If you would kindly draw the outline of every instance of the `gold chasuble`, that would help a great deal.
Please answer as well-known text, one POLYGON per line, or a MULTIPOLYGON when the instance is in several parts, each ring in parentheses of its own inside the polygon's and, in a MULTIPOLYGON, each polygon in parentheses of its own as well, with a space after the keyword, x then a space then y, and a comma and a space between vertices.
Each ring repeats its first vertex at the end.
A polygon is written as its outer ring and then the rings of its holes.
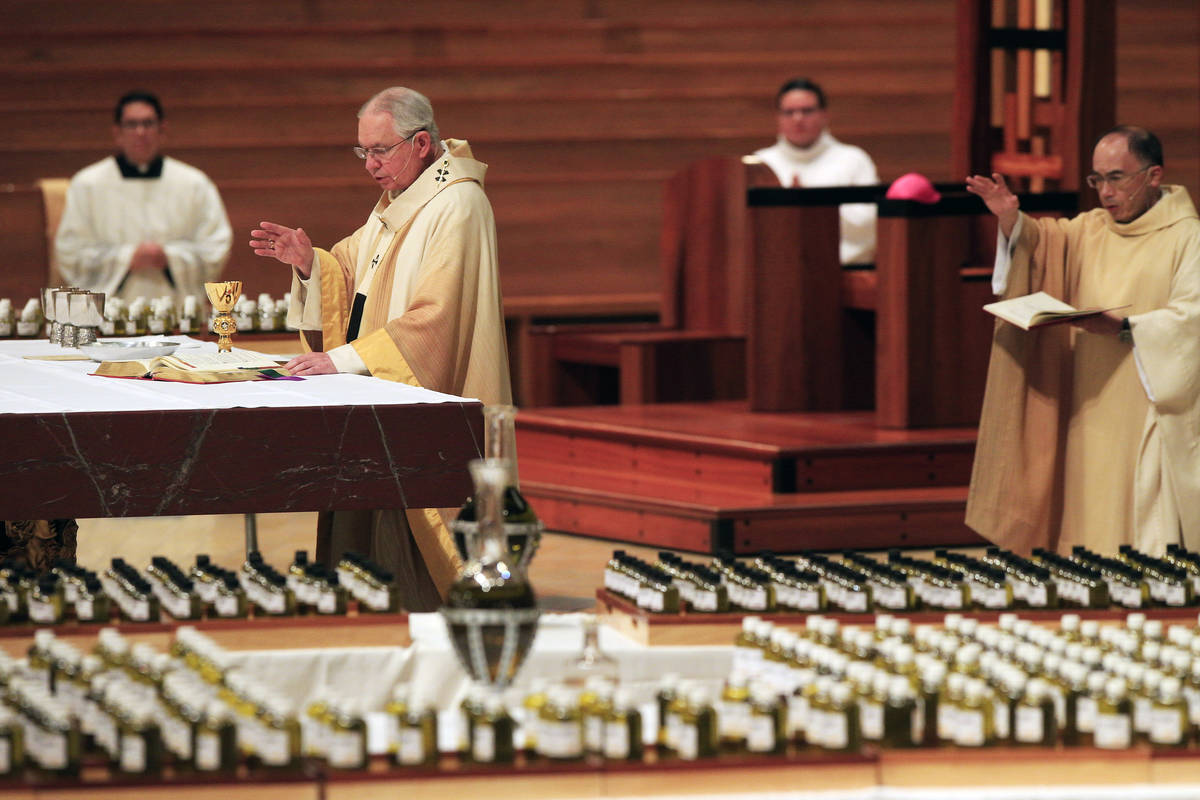
POLYGON ((1128 223, 1118 223, 1101 208, 1070 219, 1035 219, 1021 214, 1005 298, 1042 290, 1078 308, 1129 305, 1117 313, 1128 316, 1133 344, 1062 324, 1025 332, 1002 321, 996 323, 967 511, 967 524, 992 542, 1022 552, 1041 546, 1065 552, 1078 543, 1110 556, 1125 542, 1160 556, 1167 543, 1182 542, 1189 548, 1200 547, 1200 293, 1200 221, 1184 187, 1164 185, 1162 197, 1145 214, 1128 223))
MULTIPOLYGON (((318 249, 312 275, 305 281, 294 274, 289 324, 301 330, 302 343, 308 347, 303 331, 321 331, 323 348, 341 372, 354 372, 480 400, 486 405, 512 402, 497 263, 494 217, 482 186, 487 166, 475 160, 466 141, 446 139, 446 150, 406 189, 395 197, 383 194, 364 226, 326 252, 318 249), (357 338, 346 343, 355 294, 366 295, 357 338)), ((434 610, 457 573, 460 563, 443 517, 452 510, 411 509, 407 511, 337 512, 322 520, 318 551, 331 540, 364 552, 396 573, 408 611, 434 610)))

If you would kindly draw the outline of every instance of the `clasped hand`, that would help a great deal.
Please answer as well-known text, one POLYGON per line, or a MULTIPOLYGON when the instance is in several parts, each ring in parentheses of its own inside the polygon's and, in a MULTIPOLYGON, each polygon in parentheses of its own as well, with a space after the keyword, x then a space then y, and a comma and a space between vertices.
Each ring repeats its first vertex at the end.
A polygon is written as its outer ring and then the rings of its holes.
POLYGON ((131 257, 129 271, 156 271, 164 269, 168 266, 165 251, 161 245, 155 242, 147 241, 138 245, 131 257))
POLYGON ((249 243, 255 254, 259 256, 272 258, 294 267, 301 276, 306 279, 310 276, 313 257, 313 249, 311 241, 302 228, 294 229, 264 220, 259 227, 251 232, 252 238, 249 243))

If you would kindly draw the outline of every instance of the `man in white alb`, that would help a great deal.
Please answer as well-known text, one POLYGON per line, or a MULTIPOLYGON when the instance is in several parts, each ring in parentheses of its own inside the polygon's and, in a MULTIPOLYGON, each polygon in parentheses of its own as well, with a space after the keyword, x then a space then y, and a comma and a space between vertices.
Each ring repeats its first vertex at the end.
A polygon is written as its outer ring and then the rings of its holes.
MULTIPOLYGON (((873 162, 863 149, 837 141, 828 130, 829 116, 826 97, 820 86, 808 79, 796 78, 786 82, 777 93, 778 137, 776 144, 756 151, 753 155, 772 170, 781 186, 812 188, 879 184, 879 178, 873 162)), ((869 204, 845 204, 840 207, 840 260, 843 265, 871 264, 874 260, 876 207, 869 204)))
POLYGON ((125 299, 171 296, 179 303, 186 296, 205 297, 203 283, 217 279, 228 257, 233 235, 216 186, 202 171, 160 153, 166 125, 160 100, 149 92, 137 91, 124 95, 115 107, 113 135, 119 152, 79 171, 71 180, 55 243, 58 267, 67 283, 125 299))

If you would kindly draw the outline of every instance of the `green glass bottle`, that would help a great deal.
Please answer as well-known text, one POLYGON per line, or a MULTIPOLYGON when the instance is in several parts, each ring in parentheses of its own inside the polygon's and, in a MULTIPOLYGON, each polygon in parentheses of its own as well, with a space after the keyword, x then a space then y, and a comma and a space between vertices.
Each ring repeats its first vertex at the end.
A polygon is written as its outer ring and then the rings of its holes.
POLYGON ((750 714, 750 694, 748 677, 744 669, 736 668, 728 675, 716 704, 719 739, 721 749, 728 752, 739 752, 745 748, 750 714))
POLYGON ((199 772, 231 774, 236 770, 239 756, 237 741, 237 732, 230 710, 221 702, 215 699, 208 702, 205 708, 203 717, 196 729, 193 766, 199 772))
POLYGON ((924 717, 911 683, 906 677, 896 675, 887 679, 887 698, 883 713, 883 746, 889 748, 907 748, 919 746, 922 742, 925 732, 924 717))
POLYGON ((583 723, 581 711, 575 693, 566 687, 556 686, 549 690, 547 700, 541 711, 537 739, 539 756, 556 761, 578 761, 584 757, 583 723))
POLYGON ((153 713, 148 704, 137 702, 122 709, 118 717, 118 725, 120 748, 118 767, 122 772, 140 775, 154 775, 161 771, 163 754, 162 740, 159 728, 153 719, 153 713))
POLYGON ((613 760, 642 761, 643 751, 642 716, 629 689, 617 688, 614 693, 604 728, 605 734, 604 757, 613 760))
POLYGON ((28 613, 30 621, 40 624, 57 624, 63 621, 65 610, 65 603, 61 583, 57 575, 49 573, 38 578, 28 597, 28 613))
POLYGON ((327 759, 329 766, 338 769, 355 770, 365 768, 367 763, 367 738, 365 721, 356 703, 350 700, 343 700, 332 705, 333 721, 333 735, 327 759))
POLYGON ((299 722, 288 701, 280 697, 267 697, 261 705, 262 711, 260 717, 262 725, 258 755, 264 766, 282 769, 290 769, 296 765, 301 755, 301 742, 299 722))
POLYGON ((1102 749, 1127 749, 1133 745, 1133 708, 1123 679, 1114 677, 1107 680, 1104 686, 1104 692, 1097 704, 1093 742, 1095 747, 1102 749))
POLYGON ((17 718, 7 706, 0 706, 0 775, 11 775, 20 771, 24 765, 24 737, 23 728, 17 718))
POLYGON ((433 765, 437 763, 439 754, 437 745, 438 733, 438 725, 437 712, 424 701, 410 697, 404 713, 398 717, 397 744, 395 755, 396 762, 404 766, 433 765))
POLYGON ((716 756, 718 749, 718 740, 716 715, 711 703, 708 691, 703 686, 692 686, 687 694, 679 720, 675 752, 681 760, 691 761, 716 756))
POLYGON ((1049 688, 1042 678, 1033 678, 1027 682, 1023 696, 1016 705, 1013 716, 1012 739, 1016 744, 1028 746, 1053 747, 1057 739, 1057 727, 1054 703, 1049 688))
POLYGON ((787 740, 786 708, 772 687, 764 681, 756 681, 750 684, 749 713, 746 730, 745 747, 748 752, 759 754, 781 754, 785 751, 787 740))
POLYGON ((1148 739, 1152 745, 1158 747, 1181 747, 1188 744, 1190 728, 1187 703, 1182 694, 1181 680, 1173 676, 1163 678, 1159 684, 1152 708, 1148 739))
POLYGON ((828 706, 826 710, 825 729, 822 745, 825 749, 852 752, 860 751, 862 745, 861 728, 858 705, 854 700, 851 688, 848 683, 834 683, 830 691, 828 706))
POLYGON ((514 738, 514 722, 505 707, 502 696, 496 692, 488 694, 484 701, 483 713, 479 716, 473 727, 471 751, 473 760, 477 763, 512 763, 515 757, 514 738))

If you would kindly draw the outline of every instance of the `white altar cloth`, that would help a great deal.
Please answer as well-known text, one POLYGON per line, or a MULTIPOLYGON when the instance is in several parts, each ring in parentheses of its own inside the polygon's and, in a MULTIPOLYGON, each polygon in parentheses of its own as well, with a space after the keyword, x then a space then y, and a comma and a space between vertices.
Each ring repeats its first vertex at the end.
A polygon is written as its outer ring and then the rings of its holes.
MULTIPOLYGON (((111 378, 92 375, 97 363, 90 361, 50 361, 30 359, 26 356, 79 355, 79 350, 50 344, 45 340, 0 340, 0 413, 96 412, 274 407, 304 407, 338 405, 398 405, 428 403, 463 402, 463 398, 408 385, 351 374, 319 375, 296 380, 256 381, 220 384, 189 384, 160 381, 111 378)), ((181 351, 192 348, 215 353, 217 344, 182 336, 152 336, 108 339, 103 341, 182 341, 181 351)))

